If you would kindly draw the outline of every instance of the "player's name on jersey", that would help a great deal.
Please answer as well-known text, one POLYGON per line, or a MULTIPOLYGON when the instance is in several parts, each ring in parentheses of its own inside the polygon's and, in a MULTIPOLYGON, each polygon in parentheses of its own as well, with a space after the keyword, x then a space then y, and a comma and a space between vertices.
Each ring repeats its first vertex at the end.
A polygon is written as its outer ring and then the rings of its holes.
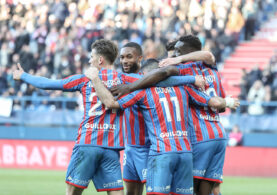
POLYGON ((213 116, 215 117, 208 115, 204 115, 200 114, 200 118, 205 120, 212 121, 218 121, 216 122, 220 121, 220 119, 218 115, 213 116))
MULTIPOLYGON (((208 75, 204 77, 206 83, 207 84, 212 83, 216 81, 216 77, 213 75, 208 75)), ((203 77, 204 76, 200 75, 201 76, 203 77)))
POLYGON ((161 138, 169 138, 182 137, 180 138, 184 137, 187 137, 188 133, 189 132, 185 131, 177 130, 176 132, 172 132, 162 133, 160 135, 161 138))
POLYGON ((94 124, 88 123, 87 122, 84 126, 86 127, 84 128, 91 129, 97 129, 112 130, 110 129, 114 130, 116 129, 116 125, 114 124, 105 124, 107 123, 102 124, 92 123, 94 124))
MULTIPOLYGON (((115 80, 111 80, 103 81, 102 79, 102 82, 105 86, 109 88, 110 87, 116 86, 117 85, 122 84, 121 80, 118 78, 113 79, 115 80)), ((91 81, 90 81, 88 85, 89 87, 93 87, 91 81)))
POLYGON ((156 94, 165 93, 167 93, 174 92, 174 88, 172 87, 168 87, 164 88, 156 87, 155 90, 156 94))

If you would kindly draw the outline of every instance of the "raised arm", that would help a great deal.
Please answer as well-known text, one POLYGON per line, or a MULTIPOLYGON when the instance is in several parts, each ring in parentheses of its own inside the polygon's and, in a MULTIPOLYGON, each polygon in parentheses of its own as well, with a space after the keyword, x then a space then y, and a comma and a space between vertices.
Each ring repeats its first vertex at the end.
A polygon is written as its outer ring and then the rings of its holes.
POLYGON ((63 88, 63 84, 62 80, 52 80, 44 77, 34 76, 29 74, 25 72, 24 71, 20 64, 18 62, 17 67, 17 71, 16 69, 13 73, 13 79, 16 80, 21 80, 37 88, 44 89, 51 89, 56 90, 54 89, 62 90, 63 88))
POLYGON ((14 80, 21 80, 37 88, 48 90, 56 90, 71 91, 75 91, 80 90, 80 89, 88 79, 83 75, 75 75, 59 80, 48 79, 48 78, 38 76, 34 76, 25 72, 24 71, 20 64, 18 62, 17 66, 17 70, 13 71, 13 76, 14 80))
POLYGON ((120 106, 117 101, 115 101, 113 96, 110 91, 106 88, 100 79, 98 75, 99 71, 96 67, 90 67, 85 73, 85 74, 91 81, 92 85, 94 88, 98 97, 103 104, 109 109, 118 108, 120 108, 120 106))
POLYGON ((215 65, 215 58, 213 54, 211 52, 207 51, 194 51, 196 52, 191 52, 191 53, 176 57, 170 58, 165 59, 160 62, 159 65, 161 67, 172 65, 176 65, 182 63, 182 62, 197 61, 202 61, 209 65, 215 65))

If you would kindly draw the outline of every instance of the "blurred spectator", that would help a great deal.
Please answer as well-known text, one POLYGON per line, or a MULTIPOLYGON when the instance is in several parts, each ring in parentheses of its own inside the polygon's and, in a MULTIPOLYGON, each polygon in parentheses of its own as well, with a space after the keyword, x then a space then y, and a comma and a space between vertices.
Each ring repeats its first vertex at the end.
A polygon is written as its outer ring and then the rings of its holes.
POLYGON ((260 69, 258 63, 257 66, 256 64, 254 68, 253 66, 253 69, 249 72, 248 77, 248 81, 251 85, 252 84, 257 80, 260 80, 262 76, 262 71, 260 69))
POLYGON ((241 100, 245 100, 247 97, 248 91, 250 87, 249 85, 250 85, 249 81, 248 80, 248 74, 246 69, 242 69, 241 72, 242 70, 242 74, 241 79, 239 85, 240 89, 240 93, 239 97, 241 100))
POLYGON ((238 125, 234 125, 231 132, 230 131, 229 136, 228 145, 231 146, 237 146, 242 145, 243 139, 243 135, 238 125))
POLYGON ((8 85, 6 77, 7 77, 6 73, 4 72, 4 68, 0 67, 0 94, 1 94, 7 90, 8 89, 8 85))
POLYGON ((233 37, 234 37, 235 42, 238 43, 239 39, 240 33, 243 27, 245 22, 243 17, 241 13, 240 12, 239 8, 235 6, 234 5, 231 9, 231 11, 228 17, 228 21, 226 25, 226 29, 227 29, 231 32, 233 37))
MULTIPOLYGON (((239 83, 240 93, 238 97, 238 98, 242 100, 246 100, 247 99, 248 91, 250 87, 250 83, 248 81, 248 74, 246 69, 242 69, 242 74, 241 79, 239 83)), ((246 113, 247 111, 247 106, 243 105, 241 105, 240 108, 240 112, 242 113, 246 113)))
POLYGON ((250 38, 254 35, 256 22, 257 17, 258 9, 257 3, 253 0, 246 0, 245 4, 243 6, 242 10, 243 16, 246 22, 245 23, 245 40, 250 40, 250 38))
POLYGON ((257 80, 257 82, 256 80, 251 88, 250 88, 247 99, 248 101, 253 102, 249 105, 248 109, 248 113, 252 115, 259 115, 264 113, 264 109, 262 105, 261 105, 262 103, 265 99, 266 91, 261 80, 257 80))

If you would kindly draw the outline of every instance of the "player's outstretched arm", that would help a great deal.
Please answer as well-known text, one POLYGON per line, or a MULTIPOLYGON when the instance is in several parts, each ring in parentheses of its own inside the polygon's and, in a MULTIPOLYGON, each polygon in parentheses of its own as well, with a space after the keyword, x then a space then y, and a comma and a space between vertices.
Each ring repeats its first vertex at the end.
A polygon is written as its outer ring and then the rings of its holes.
POLYGON ((64 82, 61 80, 54 80, 43 77, 35 76, 29 74, 25 72, 24 71, 20 64, 20 63, 17 64, 17 68, 13 73, 13 79, 16 80, 21 80, 37 88, 44 89, 50 89, 54 90, 57 89, 61 90, 65 89, 63 87, 64 82))
POLYGON ((195 87, 201 88, 203 89, 205 85, 205 82, 202 76, 188 76, 168 77, 171 76, 178 75, 179 71, 177 67, 173 66, 170 66, 162 68, 156 69, 150 72, 142 78, 128 85, 123 85, 117 86, 111 89, 111 92, 118 98, 125 94, 130 93, 137 90, 154 86, 164 87, 182 85, 189 84, 193 84, 197 86, 195 87))
POLYGON ((192 87, 185 87, 189 95, 190 99, 191 102, 199 106, 207 106, 220 110, 220 109, 224 109, 227 107, 234 109, 236 109, 240 104, 238 100, 230 97, 222 98, 217 96, 211 97, 204 93, 192 87))
POLYGON ((194 51, 196 52, 191 52, 191 53, 176 57, 170 58, 165 59, 160 62, 159 65, 161 67, 172 65, 176 65, 182 63, 182 62, 197 61, 202 61, 209 65, 215 65, 215 58, 213 54, 211 52, 207 51, 194 51))
POLYGON ((85 73, 86 77, 88 77, 91 81, 94 88, 98 97, 103 104, 108 108, 111 109, 116 108, 120 108, 120 107, 117 101, 115 101, 113 96, 110 91, 106 88, 100 79, 98 75, 99 71, 96 67, 90 67, 85 73))

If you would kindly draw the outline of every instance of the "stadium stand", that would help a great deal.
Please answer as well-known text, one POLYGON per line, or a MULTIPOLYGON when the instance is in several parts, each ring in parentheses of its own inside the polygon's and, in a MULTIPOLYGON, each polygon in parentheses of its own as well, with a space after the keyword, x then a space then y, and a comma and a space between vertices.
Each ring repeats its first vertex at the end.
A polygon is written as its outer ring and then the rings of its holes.
POLYGON ((227 93, 227 94, 231 94, 235 96, 239 96, 241 92, 239 87, 241 78, 243 73, 242 68, 248 71, 252 70, 256 66, 263 70, 269 67, 272 58, 275 54, 277 49, 277 41, 274 36, 277 32, 277 18, 275 17, 263 25, 253 38, 249 41, 241 42, 236 48, 233 54, 225 60, 224 64, 223 69, 221 73, 224 79, 224 87, 227 93), (269 36, 265 36, 268 32, 270 32, 269 36), (270 26, 270 28, 267 27, 270 26))
MULTIPOLYGON (((255 13, 249 13, 245 5, 246 0, 231 1, 227 0, 170 0, 166 1, 150 0, 129 0, 127 4, 125 0, 97 1, 82 0, 78 1, 38 1, 34 2, 26 1, 0 1, 0 76, 0 108, 0 141, 7 145, 11 139, 15 139, 14 149, 22 144, 21 140, 53 140, 72 141, 75 137, 77 126, 81 120, 82 112, 79 107, 80 100, 78 94, 71 94, 39 90, 25 84, 15 82, 12 78, 12 72, 19 61, 28 72, 41 76, 58 79, 74 73, 82 73, 88 61, 91 43, 100 38, 115 40, 120 47, 130 40, 143 45, 144 58, 156 58, 161 59, 166 57, 164 47, 165 42, 178 38, 181 34, 197 34, 203 44, 204 48, 213 52, 220 67, 226 92, 243 100, 237 113, 230 113, 221 117, 226 130, 231 130, 234 125, 238 125, 243 133, 243 151, 240 147, 229 149, 227 153, 227 174, 232 175, 236 167, 235 175, 253 175, 262 162, 257 162, 250 172, 244 173, 240 170, 248 170, 246 166, 242 168, 239 160, 250 151, 254 162, 257 155, 254 150, 244 147, 277 147, 277 130, 276 113, 277 103, 272 101, 277 101, 277 34, 276 1, 254 1, 253 8, 255 13), (264 95, 262 99, 263 112, 257 115, 250 115, 248 110, 250 104, 248 96, 250 90, 256 80, 261 80, 264 95), (237 158, 231 159, 235 154, 237 158)), ((269 170, 277 164, 270 164, 271 158, 277 151, 269 149, 272 153, 267 155, 267 176, 277 176, 276 168, 269 170)), ((261 154, 267 150, 258 150, 261 154)), ((258 175, 263 176, 264 172, 258 175)))

